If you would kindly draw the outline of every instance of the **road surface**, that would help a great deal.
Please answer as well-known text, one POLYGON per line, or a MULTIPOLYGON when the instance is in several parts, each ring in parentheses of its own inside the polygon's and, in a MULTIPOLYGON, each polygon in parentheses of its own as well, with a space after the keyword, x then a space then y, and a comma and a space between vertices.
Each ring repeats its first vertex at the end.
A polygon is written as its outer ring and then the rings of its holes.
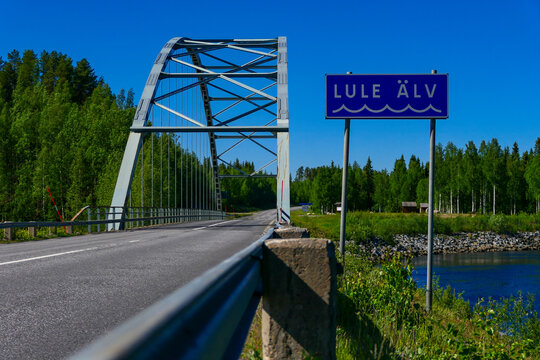
POLYGON ((249 217, 226 221, 221 220, 197 222, 123 231, 4 245, 0 245, 0 359, 61 359, 73 353, 155 302, 258 239, 275 218, 275 210, 269 210, 249 217))

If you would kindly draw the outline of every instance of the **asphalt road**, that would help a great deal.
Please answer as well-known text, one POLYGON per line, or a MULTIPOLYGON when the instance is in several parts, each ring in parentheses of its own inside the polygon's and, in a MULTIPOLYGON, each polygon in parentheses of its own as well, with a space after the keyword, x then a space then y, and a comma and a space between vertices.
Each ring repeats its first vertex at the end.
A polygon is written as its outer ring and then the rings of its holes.
POLYGON ((258 213, 250 217, 227 221, 206 221, 141 229, 5 245, 0 245, 0 359, 61 359, 73 353, 155 302, 258 239, 263 233, 265 228, 275 219, 275 210, 258 213))

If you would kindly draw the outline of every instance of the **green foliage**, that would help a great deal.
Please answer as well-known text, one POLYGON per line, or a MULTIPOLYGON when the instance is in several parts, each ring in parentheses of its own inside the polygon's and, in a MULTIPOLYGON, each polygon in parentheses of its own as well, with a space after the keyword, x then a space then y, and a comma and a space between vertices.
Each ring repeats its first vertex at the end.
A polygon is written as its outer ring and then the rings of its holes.
POLYGON ((523 297, 522 291, 517 294, 497 301, 490 298, 485 305, 482 301, 477 304, 475 308, 475 312, 485 324, 489 323, 498 331, 507 336, 511 336, 520 340, 525 340, 530 337, 539 339, 540 333, 540 320, 537 313, 534 309, 535 298, 533 293, 523 297))
POLYGON ((334 166, 333 161, 330 167, 324 166, 319 168, 313 182, 313 208, 317 211, 324 213, 329 211, 332 212, 334 208, 334 204, 340 200, 341 192, 341 178, 339 168, 334 166))
POLYGON ((399 257, 389 258, 379 266, 357 257, 351 257, 346 260, 344 276, 339 279, 338 308, 337 349, 338 359, 403 358, 408 359, 519 359, 536 358, 540 349, 537 343, 539 336, 538 317, 536 313, 531 314, 532 299, 525 306, 521 297, 504 299, 501 305, 477 306, 475 312, 470 311, 469 303, 463 300, 461 294, 455 295, 450 288, 442 289, 436 286, 434 292, 434 307, 431 314, 423 310, 424 291, 417 288, 411 277, 411 266, 399 257), (502 325, 508 330, 503 337, 499 333, 502 325))
POLYGON ((247 348, 243 350, 243 351, 240 358, 242 359, 249 360, 261 360, 263 359, 262 355, 261 350, 256 348, 253 346, 247 346, 247 348))
MULTIPOLYGON (((115 97, 107 84, 96 76, 88 61, 82 58, 74 67, 71 58, 56 52, 42 52, 40 59, 31 51, 25 51, 21 60, 17 51, 8 56, 9 62, 0 67, 0 129, 3 135, 0 141, 0 221, 57 220, 57 214, 45 189, 49 186, 63 217, 68 219, 84 206, 101 206, 110 204, 131 123, 135 112, 132 89, 115 97)), ((189 188, 187 180, 193 178, 199 179, 211 177, 209 160, 200 158, 180 147, 179 142, 169 135, 153 135, 145 136, 141 154, 133 181, 133 193, 140 194, 141 184, 146 184, 143 196, 132 196, 129 201, 132 206, 165 206, 162 201, 164 192, 173 197, 180 206, 198 206, 210 208, 211 195, 209 189, 195 191, 189 188), (168 168, 168 158, 163 152, 176 155, 178 173, 171 171, 161 177, 163 183, 154 185, 154 192, 150 189, 151 169, 168 168), (173 182, 184 185, 180 194, 170 192, 173 182), (155 152, 154 158, 147 155, 155 152)), ((243 197, 261 199, 268 208, 269 200, 275 205, 275 179, 274 185, 265 178, 266 183, 262 185, 256 180, 243 187, 243 197)))
MULTIPOLYGON (((379 213, 358 212, 347 212, 347 240, 352 240, 357 243, 369 241, 375 238, 379 238, 391 244, 393 235, 398 234, 414 235, 427 233, 427 216, 422 214, 379 213)), ((498 233, 516 233, 520 231, 531 232, 540 230, 540 214, 531 215, 522 213, 518 215, 503 215, 469 216, 465 215, 452 217, 440 216, 434 216, 434 233, 450 235, 454 233, 465 232, 490 231, 498 233)), ((292 213, 292 221, 299 226, 313 229, 316 236, 320 236, 335 240, 339 239, 340 214, 320 215, 306 215, 298 211, 292 213)))
POLYGON ((44 187, 49 186, 63 216, 67 219, 85 205, 103 205, 100 200, 110 198, 112 191, 110 184, 100 188, 105 179, 115 178, 135 110, 126 106, 127 101, 120 107, 116 104, 115 97, 104 82, 98 80, 87 60, 83 59, 74 67, 71 59, 66 55, 56 52, 42 52, 39 58, 33 51, 25 51, 21 59, 17 50, 8 55, 8 61, 0 69, 0 129, 2 136, 0 143, 0 220, 22 221, 27 220, 54 220, 58 218, 44 187))
POLYGON ((504 232, 508 227, 508 225, 506 221, 506 217, 503 215, 493 215, 489 217, 489 219, 488 223, 492 231, 499 233, 504 232))
MULTIPOLYGON (((352 255, 343 259, 345 272, 338 280, 338 304, 336 349, 337 359, 397 359, 536 359, 540 357, 540 322, 534 309, 534 299, 530 296, 525 299, 521 294, 496 302, 490 300, 485 306, 481 301, 472 311, 469 303, 463 299, 463 294, 457 294, 449 287, 442 290, 435 281, 433 296, 433 308, 431 314, 424 311, 425 293, 423 289, 418 289, 411 276, 412 269, 407 260, 398 256, 387 258, 380 264, 375 264, 356 252, 354 245, 348 247, 352 255)), ((384 224, 400 230, 399 222, 416 221, 423 217, 398 214, 380 214, 354 213, 347 223, 354 223, 358 232, 370 232, 370 217, 377 224, 384 224)), ((313 235, 336 239, 334 225, 339 223, 339 216, 304 216, 295 212, 292 217, 295 225, 307 227, 313 235)), ((465 219, 482 219, 476 223, 488 226, 490 217, 465 217, 465 219)), ((452 218, 439 219, 448 222, 448 229, 457 226, 452 218)), ((523 221, 523 215, 507 217, 523 221)), ((461 226, 473 226, 465 220, 461 226)), ((527 215, 528 222, 534 217, 527 215)), ((421 222, 415 226, 425 226, 421 222)))
MULTIPOLYGON (((269 209, 276 206, 276 180, 271 178, 222 178, 221 181, 222 190, 225 195, 223 202, 224 209, 228 211, 238 211, 242 212, 251 211, 259 209, 269 209)), ((241 163, 237 158, 233 165, 234 167, 248 174, 252 173, 256 170, 254 164, 250 162, 245 162, 241 163)), ((229 175, 240 175, 240 171, 222 164, 219 169, 220 174, 229 175)))
MULTIPOLYGON (((536 213, 540 212, 540 149, 540 137, 536 147, 520 155, 519 148, 516 142, 511 153, 509 148, 502 149, 496 138, 488 142, 482 141, 479 150, 471 140, 464 149, 460 149, 450 142, 444 147, 439 143, 435 148, 435 209, 441 213, 460 214, 465 213, 484 214, 517 214, 521 212, 536 213)), ((396 160, 392 171, 374 171, 369 157, 363 170, 356 161, 349 168, 348 195, 348 209, 353 210, 397 212, 401 210, 401 202, 414 201, 418 204, 428 202, 428 164, 422 164, 416 156, 412 155, 407 165, 403 156, 396 160)), ((321 166, 316 168, 300 167, 291 186, 291 198, 293 203, 304 202, 313 202, 315 211, 323 213, 334 211, 334 203, 341 201, 340 193, 342 169, 333 163, 329 166, 321 166)))

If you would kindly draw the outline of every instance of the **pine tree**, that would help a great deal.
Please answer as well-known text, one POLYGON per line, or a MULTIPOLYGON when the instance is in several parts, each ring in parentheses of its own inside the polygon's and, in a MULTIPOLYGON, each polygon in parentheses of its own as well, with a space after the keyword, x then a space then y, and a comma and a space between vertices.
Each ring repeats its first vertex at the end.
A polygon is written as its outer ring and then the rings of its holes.
POLYGON ((412 201, 416 200, 417 196, 417 190, 418 184, 423 176, 423 169, 422 165, 419 160, 416 156, 412 155, 410 159, 405 182, 402 191, 402 197, 403 201, 412 201))
POLYGON ((394 168, 390 176, 389 180, 391 199, 391 205, 392 211, 398 211, 401 206, 401 202, 406 201, 411 201, 404 196, 409 196, 402 191, 406 182, 407 172, 405 161, 403 155, 401 155, 401 158, 395 161, 394 168))
POLYGON ((73 72, 73 99, 75 103, 81 104, 92 94, 94 90, 98 85, 97 77, 95 76, 94 71, 87 60, 83 58, 83 59, 78 62, 73 72))
POLYGON ((8 61, 4 63, 1 71, 0 72, 0 99, 3 99, 6 103, 10 103, 12 100, 13 92, 15 89, 17 82, 17 72, 21 62, 18 51, 14 50, 8 54, 8 61))
POLYGON ((374 194, 375 190, 374 179, 374 173, 370 157, 368 157, 366 164, 363 169, 365 177, 365 184, 367 196, 366 201, 366 209, 371 210, 374 204, 374 194))
POLYGON ((126 98, 125 108, 129 109, 130 108, 134 107, 134 92, 132 88, 131 87, 128 91, 126 98))
POLYGON ((67 86, 71 90, 71 86, 73 74, 73 69, 72 60, 67 56, 61 53, 54 51, 51 52, 43 51, 40 56, 39 63, 39 69, 41 80, 41 84, 49 94, 52 93, 57 86, 67 86))

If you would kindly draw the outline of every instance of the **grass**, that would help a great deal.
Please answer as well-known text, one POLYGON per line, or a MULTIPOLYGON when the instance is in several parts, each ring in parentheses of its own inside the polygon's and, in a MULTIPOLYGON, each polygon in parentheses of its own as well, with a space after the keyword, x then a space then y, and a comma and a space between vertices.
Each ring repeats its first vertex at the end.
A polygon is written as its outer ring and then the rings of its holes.
POLYGON ((411 267, 403 264, 403 259, 397 256, 387 260, 378 266, 360 257, 348 257, 345 262, 345 273, 338 281, 338 313, 337 346, 336 350, 338 359, 523 359, 536 359, 540 357, 539 333, 540 322, 536 313, 523 316, 523 309, 532 310, 532 302, 515 302, 515 299, 508 299, 507 303, 517 306, 514 316, 509 318, 505 307, 492 302, 477 304, 472 311, 468 302, 448 288, 444 289, 435 287, 432 313, 428 313, 424 310, 425 292, 417 287, 411 277, 411 267), (501 329, 510 323, 520 324, 521 332, 501 334, 501 329))
MULTIPOLYGON (((540 321, 534 309, 534 298, 519 295, 497 302, 490 300, 480 302, 473 307, 449 287, 443 289, 435 285, 433 297, 433 308, 431 314, 425 311, 425 291, 418 288, 412 279, 409 261, 398 256, 386 259, 377 265, 357 253, 344 260, 345 273, 338 278, 337 359, 540 359, 540 321)), ((376 237, 390 242, 393 234, 415 234, 427 232, 427 216, 419 214, 377 214, 362 212, 352 212, 347 217, 347 238, 356 242, 369 240, 376 237)), ((459 232, 491 231, 499 233, 512 233, 520 231, 538 231, 540 227, 540 216, 521 214, 516 216, 436 216, 434 229, 439 233, 449 234, 459 232)), ((312 236, 338 240, 340 215, 320 215, 308 216, 296 211, 292 218, 295 225, 308 228, 312 236)), ((350 246, 349 250, 354 253, 355 246, 350 246)))
MULTIPOLYGON (((427 233, 427 214, 421 214, 377 213, 361 212, 349 212, 347 216, 347 229, 346 238, 357 243, 369 241, 374 238, 378 238, 390 243, 394 234, 401 234, 414 235, 427 233)), ((437 215, 434 219, 434 232, 440 234, 449 234, 463 232, 489 231, 499 233, 511 233, 540 231, 540 214, 521 214, 517 215, 463 215, 453 216, 437 215)), ((298 211, 292 213, 292 222, 298 226, 309 228, 312 236, 324 237, 334 240, 339 240, 339 233, 340 215, 306 215, 298 211)))
POLYGON ((34 237, 30 236, 27 228, 15 228, 12 240, 6 240, 4 234, 4 229, 0 229, 0 244, 6 244, 22 242, 31 241, 36 241, 53 238, 74 236, 83 234, 87 232, 86 226, 74 226, 73 233, 71 234, 66 234, 63 227, 59 227, 55 230, 51 230, 51 228, 47 227, 40 227, 36 229, 36 236, 34 237))
MULTIPOLYGON (((378 359, 540 359, 540 321, 534 312, 532 299, 510 298, 498 303, 489 300, 478 304, 471 310, 470 304, 448 287, 444 289, 435 284, 434 288, 432 313, 424 311, 425 292, 417 287, 411 277, 411 268, 406 259, 399 257, 389 258, 377 265, 362 257, 352 256, 345 259, 345 273, 338 278, 336 349, 337 359, 349 360, 378 359)), ((261 322, 261 310, 259 306, 240 359, 253 360, 262 359, 261 322)))
POLYGON ((262 353, 262 300, 258 307, 251 325, 244 347, 240 356, 240 359, 245 360, 263 360, 262 353))

